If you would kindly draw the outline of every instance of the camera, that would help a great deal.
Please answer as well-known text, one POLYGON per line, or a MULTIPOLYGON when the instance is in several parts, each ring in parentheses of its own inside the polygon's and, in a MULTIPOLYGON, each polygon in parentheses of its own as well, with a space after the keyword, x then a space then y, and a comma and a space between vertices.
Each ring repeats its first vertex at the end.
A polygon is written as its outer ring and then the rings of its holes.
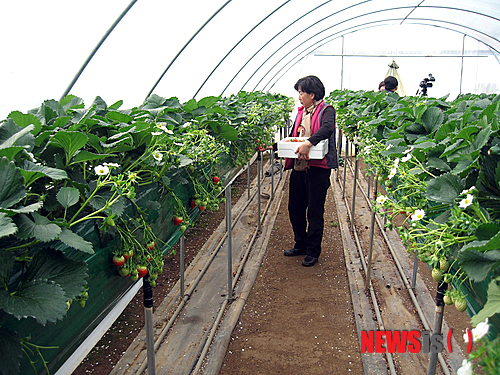
POLYGON ((431 83, 435 81, 435 78, 431 75, 433 74, 429 74, 428 77, 426 77, 420 82, 419 87, 420 87, 418 91, 417 89, 417 95, 427 96, 427 90, 429 87, 433 87, 433 83, 431 83))

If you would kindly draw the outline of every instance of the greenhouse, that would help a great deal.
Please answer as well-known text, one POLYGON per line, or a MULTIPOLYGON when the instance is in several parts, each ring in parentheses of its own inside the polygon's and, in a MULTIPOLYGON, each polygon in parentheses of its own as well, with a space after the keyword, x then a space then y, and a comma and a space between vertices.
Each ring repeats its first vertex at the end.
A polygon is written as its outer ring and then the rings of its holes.
POLYGON ((128 0, 72 2, 27 0, 0 4, 2 40, 0 119, 0 305, 0 374, 335 374, 500 374, 500 4, 494 0, 343 1, 148 1, 128 0))

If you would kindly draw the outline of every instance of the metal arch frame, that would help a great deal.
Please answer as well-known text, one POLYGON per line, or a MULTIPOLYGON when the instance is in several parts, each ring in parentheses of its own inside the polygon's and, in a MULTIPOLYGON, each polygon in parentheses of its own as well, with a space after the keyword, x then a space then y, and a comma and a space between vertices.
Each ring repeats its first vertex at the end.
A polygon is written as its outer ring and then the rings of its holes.
MULTIPOLYGON (((358 27, 362 27, 362 28, 337 35, 339 32, 329 35, 321 40, 330 39, 318 45, 321 41, 316 42, 312 45, 307 47, 289 60, 278 72, 277 71, 266 84, 263 89, 264 90, 282 70, 296 58, 302 54, 308 49, 312 48, 316 49, 328 43, 345 35, 364 30, 368 28, 386 26, 391 24, 382 24, 363 27, 363 26, 375 23, 391 21, 397 21, 400 19, 389 19, 383 20, 374 21, 350 27, 342 31, 344 31, 358 27)), ((414 24, 445 29, 451 31, 467 36, 481 43, 498 53, 498 51, 483 41, 478 39, 477 38, 453 28, 446 27, 441 25, 432 24, 415 22, 410 23, 414 24)), ((294 66, 310 54, 310 51, 292 64, 271 86, 268 91, 294 66)), ((448 23, 450 22, 439 20, 434 20, 430 19, 430 21, 448 23)), ((409 20, 421 20, 411 18, 409 20)), ((465 25, 461 27, 467 28, 465 25)), ((284 59, 283 57, 280 62, 284 59)))
POLYGON ((121 21, 125 16, 128 12, 138 0, 132 0, 129 4, 113 23, 100 40, 89 55, 80 68, 62 95, 59 101, 62 101, 65 96, 67 96, 83 72, 94 56, 110 34, 121 21))
MULTIPOLYGON (((222 96, 224 93, 234 80, 250 61, 259 53, 271 42, 282 33, 294 24, 311 13, 315 11, 328 3, 332 2, 332 0, 328 0, 312 9, 295 20, 286 26, 280 31, 271 38, 256 51, 242 66, 229 82, 224 89, 221 94, 222 96)), ((360 5, 373 0, 366 0, 359 3, 351 5, 351 6, 343 9, 335 13, 336 14, 341 12, 352 7, 360 5)))
MULTIPOLYGON (((397 8, 390 8, 382 10, 378 10, 355 16, 348 19, 344 20, 317 33, 310 38, 308 40, 326 31, 343 23, 354 20, 354 19, 381 12, 397 10, 398 9, 403 9, 406 7, 399 7, 397 8)), ((303 33, 306 29, 302 30, 290 39, 268 57, 254 72, 241 88, 242 91, 250 80, 264 64, 282 48, 297 36, 303 33)), ((427 19, 430 21, 440 22, 452 24, 474 31, 487 37, 500 42, 499 40, 477 29, 467 26, 456 24, 448 21, 433 19, 427 19)), ((257 87, 262 81, 283 59, 282 58, 266 72, 252 90, 256 90, 257 87)), ((484 14, 462 9, 449 7, 441 7, 439 8, 452 9, 467 12, 472 12, 483 16, 484 14)), ((384 22, 390 20, 396 21, 401 19, 397 18, 395 19, 387 19, 375 21, 376 22, 384 22)), ((492 47, 486 42, 479 40, 490 48, 498 52, 497 49, 492 47)), ((494 17, 488 16, 490 18, 500 21, 500 20, 494 17)), ((463 32, 450 28, 450 29, 464 34, 463 32)), ((352 27, 362 26, 365 24, 359 24, 352 27)), ((298 46, 287 53, 287 55, 298 47, 298 46)), ((404 20, 414 19, 405 17, 404 20)), ((428 8, 434 8, 433 6, 428 8)))
POLYGON ((270 13, 259 22, 246 33, 226 54, 213 69, 200 86, 196 92, 193 96, 193 98, 195 98, 208 80, 209 80, 212 75, 223 62, 241 42, 258 27, 265 21, 280 9, 292 0, 287 0, 270 13))
POLYGON ((187 47, 191 42, 201 31, 215 16, 221 12, 223 8, 225 8, 227 4, 228 4, 233 0, 228 0, 204 23, 188 41, 176 55, 173 59, 165 69, 151 89, 147 95, 145 99, 147 99, 152 93, 157 86, 163 78, 166 73, 177 59, 180 55, 187 47))

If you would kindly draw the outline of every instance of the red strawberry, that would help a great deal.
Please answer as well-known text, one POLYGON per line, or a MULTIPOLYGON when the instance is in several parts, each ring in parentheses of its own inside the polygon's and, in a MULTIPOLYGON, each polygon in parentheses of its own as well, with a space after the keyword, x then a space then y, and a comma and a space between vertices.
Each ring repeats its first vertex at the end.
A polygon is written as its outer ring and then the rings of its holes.
POLYGON ((219 182, 219 177, 218 176, 214 176, 212 179, 215 185, 216 184, 219 182))
POLYGON ((117 256, 119 255, 115 255, 112 260, 113 264, 117 267, 122 267, 125 262, 125 257, 123 255, 117 256))
POLYGON ((174 216, 173 221, 175 226, 176 226, 182 223, 183 222, 183 218, 180 216, 174 216))
POLYGON ((139 278, 141 278, 145 276, 147 274, 148 270, 146 265, 138 265, 137 268, 139 278))

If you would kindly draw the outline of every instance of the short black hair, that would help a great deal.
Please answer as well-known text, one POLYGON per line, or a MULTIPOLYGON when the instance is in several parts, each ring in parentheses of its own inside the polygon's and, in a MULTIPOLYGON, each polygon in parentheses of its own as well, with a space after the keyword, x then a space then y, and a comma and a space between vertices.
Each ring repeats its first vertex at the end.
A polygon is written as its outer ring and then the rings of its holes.
POLYGON ((378 89, 380 90, 383 86, 385 89, 385 82, 383 81, 382 80, 379 84, 378 89))
POLYGON ((385 91, 386 90, 392 91, 396 89, 398 85, 398 81, 395 77, 391 76, 387 76, 384 80, 385 91))
POLYGON ((310 94, 314 94, 314 100, 320 100, 324 98, 325 92, 325 88, 323 84, 319 78, 311 75, 312 76, 307 76, 299 79, 294 86, 295 90, 299 91, 299 87, 302 92, 310 94))

